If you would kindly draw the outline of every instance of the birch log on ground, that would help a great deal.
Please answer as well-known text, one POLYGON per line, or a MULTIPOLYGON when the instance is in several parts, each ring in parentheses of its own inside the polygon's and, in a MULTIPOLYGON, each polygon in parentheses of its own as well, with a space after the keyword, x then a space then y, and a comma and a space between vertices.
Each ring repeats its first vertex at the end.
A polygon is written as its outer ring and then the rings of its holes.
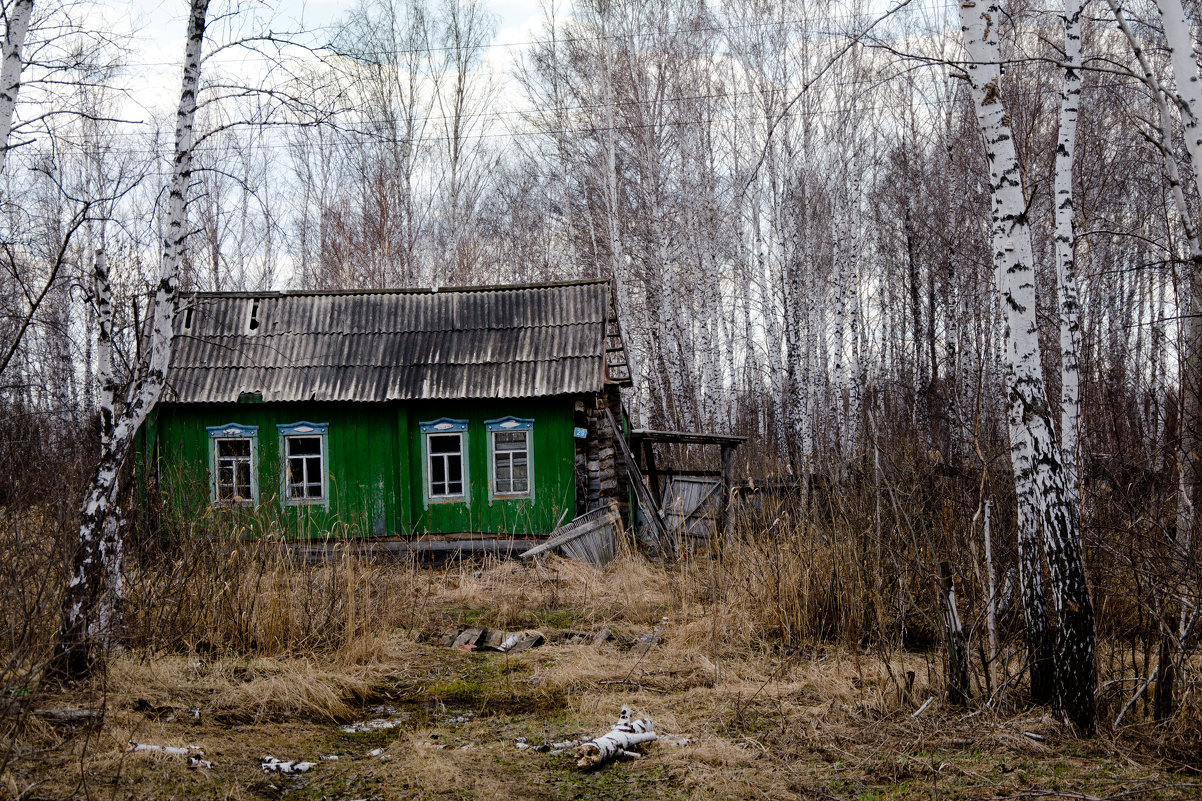
POLYGON ((609 731, 591 740, 584 742, 577 748, 578 766, 585 768, 597 767, 621 756, 636 757, 640 755, 632 749, 644 743, 658 739, 651 720, 647 719, 632 720, 631 710, 627 707, 623 707, 619 719, 609 731))

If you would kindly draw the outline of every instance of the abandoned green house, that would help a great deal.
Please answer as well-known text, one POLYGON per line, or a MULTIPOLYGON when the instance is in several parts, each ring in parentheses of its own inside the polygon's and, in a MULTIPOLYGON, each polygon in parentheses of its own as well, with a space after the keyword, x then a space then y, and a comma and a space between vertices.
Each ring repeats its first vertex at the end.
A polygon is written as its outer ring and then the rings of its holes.
POLYGON ((610 414, 622 421, 619 388, 631 384, 610 281, 583 281, 525 286, 420 290, 199 293, 183 296, 177 313, 167 391, 139 436, 139 465, 145 488, 164 516, 183 522, 214 514, 241 516, 253 526, 287 537, 411 537, 415 535, 544 535, 579 514, 612 499, 625 507, 629 491, 610 414))

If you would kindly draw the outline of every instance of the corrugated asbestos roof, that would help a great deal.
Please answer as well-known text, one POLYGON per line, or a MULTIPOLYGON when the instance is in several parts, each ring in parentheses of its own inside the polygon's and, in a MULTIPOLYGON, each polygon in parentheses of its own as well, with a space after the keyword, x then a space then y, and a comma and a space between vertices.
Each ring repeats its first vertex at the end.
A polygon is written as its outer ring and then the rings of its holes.
POLYGON ((598 391, 605 380, 605 333, 609 304, 608 281, 505 287, 349 292, 199 293, 183 297, 177 318, 166 400, 181 402, 235 402, 243 392, 261 393, 263 401, 329 400, 334 401, 370 401, 544 396, 598 391), (249 325, 253 308, 259 325, 252 331, 249 325))

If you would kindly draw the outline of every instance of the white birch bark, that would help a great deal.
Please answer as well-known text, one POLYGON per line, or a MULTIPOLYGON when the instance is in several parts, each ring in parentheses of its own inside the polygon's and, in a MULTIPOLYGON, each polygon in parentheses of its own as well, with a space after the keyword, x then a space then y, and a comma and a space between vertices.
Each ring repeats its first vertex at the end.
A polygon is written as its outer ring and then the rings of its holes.
POLYGON ((1152 386, 1150 395, 1152 403, 1152 426, 1153 460, 1154 469, 1158 472, 1163 469, 1167 443, 1164 438, 1166 409, 1163 402, 1167 378, 1166 361, 1166 323, 1165 319, 1166 287, 1166 272, 1158 268, 1154 273, 1155 289, 1153 297, 1153 320, 1151 350, 1151 370, 1152 386))
POLYGON ((1064 79, 1062 83, 1058 141, 1054 170, 1055 234, 1061 358, 1061 397, 1060 438, 1069 489, 1076 509, 1078 492, 1079 435, 1081 415, 1080 384, 1080 360, 1081 341, 1079 311, 1079 294, 1075 257, 1074 210, 1072 187, 1076 133, 1081 91, 1081 15, 1084 9, 1084 0, 1065 0, 1063 19, 1065 31, 1064 79))
POLYGON ((620 756, 639 756, 633 749, 639 745, 658 739, 652 721, 648 719, 633 720, 629 708, 623 707, 619 719, 609 731, 578 746, 576 753, 578 757, 578 766, 590 768, 599 766, 620 756))
MULTIPOLYGON (((86 676, 96 656, 95 647, 112 632, 98 632, 96 622, 114 625, 105 596, 116 588, 110 585, 121 548, 116 536, 117 517, 116 496, 120 471, 137 432, 159 399, 166 379, 179 280, 187 231, 186 197, 191 174, 201 57, 209 0, 192 0, 188 20, 182 85, 177 117, 173 168, 167 203, 167 227, 163 238, 159 277, 153 293, 148 340, 143 359, 129 385, 120 392, 111 368, 102 380, 101 409, 102 446, 98 464, 83 501, 79 534, 53 662, 53 671, 69 679, 86 676)), ((97 258, 97 285, 107 284, 107 269, 103 258, 97 258)))
POLYGON ((831 398, 831 416, 834 426, 832 434, 836 437, 835 443, 841 460, 851 456, 847 444, 847 430, 844 401, 844 392, 847 382, 846 339, 846 326, 848 314, 850 267, 847 252, 850 238, 847 212, 840 204, 836 204, 834 226, 834 300, 835 322, 831 329, 831 348, 834 360, 833 369, 833 390, 831 398))
POLYGON ((8 141, 11 131, 24 63, 21 50, 27 35, 33 8, 33 0, 15 0, 11 8, 3 41, 0 45, 0 171, 2 171, 6 160, 6 156, 10 146, 8 141))
MULTIPOLYGON (((1093 615, 1080 547, 1078 522, 1075 516, 1061 449, 1055 436, 1043 379, 1035 312, 1034 256, 1020 168, 1001 91, 1000 50, 997 27, 1003 16, 1000 0, 980 3, 962 0, 960 7, 964 43, 969 59, 966 71, 989 166, 995 277, 1005 320, 1005 350, 1011 461, 1020 512, 1020 544, 1042 529, 1042 542, 1050 573, 1053 604, 1058 621, 1054 653, 1056 706, 1083 732, 1092 733, 1096 724, 1094 697, 1095 667, 1093 615)), ((1026 581, 1039 563, 1025 555, 1026 581)))

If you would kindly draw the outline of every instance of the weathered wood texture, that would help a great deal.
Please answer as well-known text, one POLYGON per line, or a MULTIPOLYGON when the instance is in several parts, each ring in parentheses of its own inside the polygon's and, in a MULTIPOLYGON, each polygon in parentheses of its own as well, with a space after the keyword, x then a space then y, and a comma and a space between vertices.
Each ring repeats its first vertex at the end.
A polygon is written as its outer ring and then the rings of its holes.
POLYGON ((619 443, 622 439, 621 428, 610 424, 610 418, 621 412, 621 400, 618 388, 612 384, 600 393, 582 398, 577 403, 577 425, 586 430, 586 438, 576 440, 577 485, 583 488, 583 504, 576 505, 578 514, 602 507, 612 500, 617 504, 622 522, 629 522, 629 479, 627 467, 618 457, 619 443))
POLYGON ((560 547, 569 557, 590 563, 602 568, 614 559, 617 531, 620 521, 616 502, 611 501, 606 505, 586 513, 557 529, 548 541, 521 553, 522 558, 528 558, 560 547))
POLYGON ((651 493, 644 480, 636 460, 621 433, 621 429, 611 410, 606 408, 605 412, 616 443, 621 453, 638 501, 651 528, 656 547, 664 551, 675 552, 675 545, 669 541, 669 537, 657 499, 651 493))

